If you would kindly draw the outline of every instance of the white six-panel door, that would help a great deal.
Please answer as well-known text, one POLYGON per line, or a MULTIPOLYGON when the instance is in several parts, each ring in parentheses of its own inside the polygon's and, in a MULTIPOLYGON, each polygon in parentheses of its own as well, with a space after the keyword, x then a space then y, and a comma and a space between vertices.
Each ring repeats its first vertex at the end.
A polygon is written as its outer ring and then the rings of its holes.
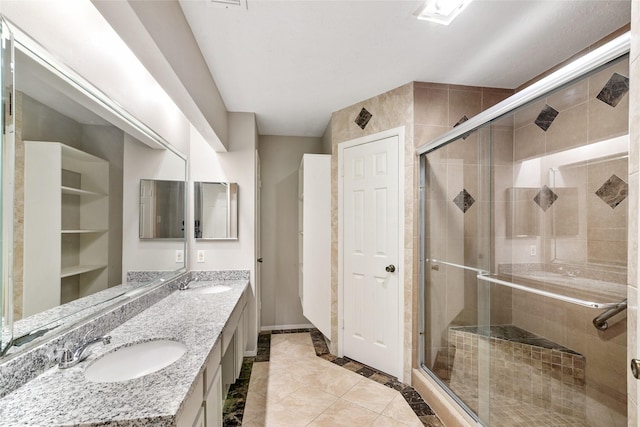
POLYGON ((343 281, 344 297, 343 301, 344 329, 343 352, 346 356, 390 374, 399 375, 398 353, 401 341, 399 337, 398 264, 399 255, 398 240, 399 202, 398 137, 394 136, 372 142, 345 148, 343 160, 343 281))

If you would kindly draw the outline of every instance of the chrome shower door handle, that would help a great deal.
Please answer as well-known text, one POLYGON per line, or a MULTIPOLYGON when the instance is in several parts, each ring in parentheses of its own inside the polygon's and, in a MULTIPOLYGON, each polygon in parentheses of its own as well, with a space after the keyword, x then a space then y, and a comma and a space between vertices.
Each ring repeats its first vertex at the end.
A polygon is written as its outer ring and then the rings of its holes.
POLYGON ((636 359, 632 359, 630 365, 633 376, 637 379, 640 379, 640 360, 636 359))
POLYGON ((386 272, 390 272, 391 273, 395 272, 396 268, 392 263, 391 265, 389 265, 385 268, 386 272))

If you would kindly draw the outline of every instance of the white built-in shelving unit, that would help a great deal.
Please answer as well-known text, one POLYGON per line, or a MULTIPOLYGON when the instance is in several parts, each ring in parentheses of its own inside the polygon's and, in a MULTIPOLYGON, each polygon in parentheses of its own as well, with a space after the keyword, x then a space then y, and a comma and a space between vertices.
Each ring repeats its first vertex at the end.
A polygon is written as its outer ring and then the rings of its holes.
POLYGON ((299 204, 298 214, 299 234, 299 295, 301 300, 304 316, 328 338, 331 334, 331 287, 330 276, 331 266, 330 262, 331 246, 331 155, 304 154, 299 169, 299 184, 298 188, 299 204))
POLYGON ((109 201, 109 163, 105 160, 58 142, 25 141, 24 192, 24 316, 31 315, 80 297, 86 296, 107 288, 109 201))

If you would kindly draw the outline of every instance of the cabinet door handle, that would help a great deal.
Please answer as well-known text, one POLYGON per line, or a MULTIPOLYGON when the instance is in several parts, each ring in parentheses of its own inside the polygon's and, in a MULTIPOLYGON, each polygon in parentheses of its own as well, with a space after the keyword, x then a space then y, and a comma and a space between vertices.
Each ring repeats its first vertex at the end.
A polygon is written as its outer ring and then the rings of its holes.
POLYGON ((259 263, 262 263, 263 262, 263 258, 261 257, 257 259, 258 264, 259 263))
POLYGON ((396 268, 393 264, 389 265, 385 268, 386 272, 390 272, 391 273, 395 272, 396 268))

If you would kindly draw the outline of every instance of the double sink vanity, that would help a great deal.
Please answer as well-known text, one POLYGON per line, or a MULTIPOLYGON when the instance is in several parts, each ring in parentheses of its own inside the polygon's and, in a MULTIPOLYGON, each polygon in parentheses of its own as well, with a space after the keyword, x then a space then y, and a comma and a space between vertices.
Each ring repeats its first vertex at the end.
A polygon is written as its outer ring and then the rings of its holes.
MULTIPOLYGON (((239 375, 246 344, 248 322, 245 318, 245 307, 251 295, 248 271, 245 277, 236 274, 233 278, 191 280, 193 273, 185 273, 189 278, 180 282, 167 283, 171 293, 102 336, 87 336, 83 342, 71 343, 70 353, 85 343, 95 340, 86 350, 88 357, 63 368, 55 365, 0 400, 0 426, 90 425, 111 426, 145 426, 211 427, 222 425, 222 407, 225 390, 239 375)), ((55 358, 58 363, 63 352, 57 348, 55 358)))

